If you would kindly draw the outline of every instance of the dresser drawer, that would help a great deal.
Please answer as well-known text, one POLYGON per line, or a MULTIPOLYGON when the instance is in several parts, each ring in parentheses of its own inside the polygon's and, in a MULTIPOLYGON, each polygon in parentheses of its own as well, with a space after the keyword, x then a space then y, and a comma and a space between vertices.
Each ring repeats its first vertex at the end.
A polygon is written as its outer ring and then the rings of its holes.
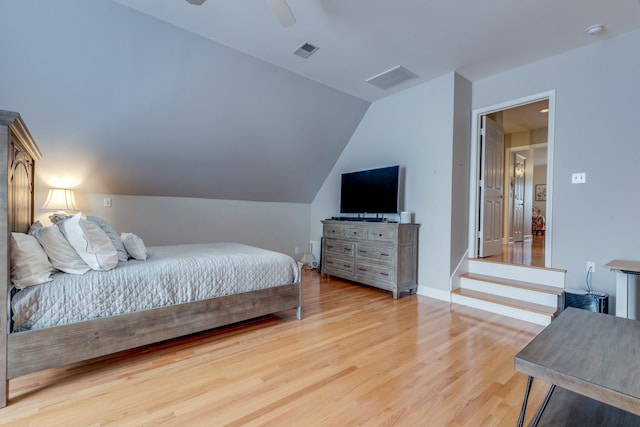
POLYGON ((364 257, 374 259, 374 260, 390 262, 394 261, 394 257, 396 249, 394 247, 376 246, 362 244, 358 244, 356 252, 359 257, 364 257))
POLYGON ((389 229, 378 228, 380 229, 372 229, 368 230, 368 234, 367 239, 373 241, 396 242, 397 238, 397 233, 395 228, 393 229, 389 228, 389 229))
POLYGON ((358 227, 351 227, 347 226, 345 229, 345 238, 354 239, 366 240, 368 236, 368 231, 366 228, 358 227))
POLYGON ((325 273, 330 274, 334 273, 338 275, 342 274, 346 274, 353 277, 354 271, 354 262, 351 260, 340 258, 334 257, 327 255, 325 259, 325 264, 324 269, 325 273))
POLYGON ((365 263, 358 262, 356 268, 356 278, 369 279, 375 280, 376 282, 389 284, 390 285, 394 283, 395 278, 395 274, 393 266, 377 265, 373 265, 365 263))
POLYGON ((335 254, 339 256, 347 256, 352 257, 354 254, 354 244, 347 242, 338 240, 330 239, 326 239, 325 244, 325 249, 328 255, 331 254, 335 254))
POLYGON ((345 235, 345 227, 344 225, 336 224, 325 224, 323 228, 323 233, 324 237, 328 237, 343 238, 345 235))

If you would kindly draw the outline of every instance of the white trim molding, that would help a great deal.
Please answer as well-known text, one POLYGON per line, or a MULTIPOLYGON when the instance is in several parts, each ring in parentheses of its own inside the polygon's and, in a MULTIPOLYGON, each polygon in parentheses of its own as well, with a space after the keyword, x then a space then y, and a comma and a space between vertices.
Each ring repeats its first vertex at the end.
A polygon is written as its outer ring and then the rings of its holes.
POLYGON ((417 294, 428 297, 447 302, 451 303, 451 296, 450 292, 434 288, 423 286, 419 286, 417 290, 417 294))
POLYGON ((479 152, 478 142, 480 131, 479 126, 483 115, 532 103, 538 101, 548 99, 549 103, 547 146, 548 150, 547 159, 547 198, 546 217, 552 220, 547 221, 545 245, 545 267, 551 267, 552 254, 551 240, 553 222, 552 218, 553 182, 553 164, 555 124, 555 89, 490 106, 474 109, 472 113, 470 152, 471 157, 470 168, 469 211, 469 228, 468 253, 470 258, 476 258, 478 251, 477 235, 478 231, 478 186, 479 152))

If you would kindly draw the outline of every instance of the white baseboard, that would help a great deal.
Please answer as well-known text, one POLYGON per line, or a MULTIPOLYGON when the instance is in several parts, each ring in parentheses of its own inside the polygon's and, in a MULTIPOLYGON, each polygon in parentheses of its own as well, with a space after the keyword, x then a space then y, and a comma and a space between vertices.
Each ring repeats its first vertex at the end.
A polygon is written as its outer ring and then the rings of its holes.
POLYGON ((418 286, 417 294, 429 297, 443 301, 447 302, 451 302, 451 295, 449 291, 444 291, 439 289, 423 286, 418 286))

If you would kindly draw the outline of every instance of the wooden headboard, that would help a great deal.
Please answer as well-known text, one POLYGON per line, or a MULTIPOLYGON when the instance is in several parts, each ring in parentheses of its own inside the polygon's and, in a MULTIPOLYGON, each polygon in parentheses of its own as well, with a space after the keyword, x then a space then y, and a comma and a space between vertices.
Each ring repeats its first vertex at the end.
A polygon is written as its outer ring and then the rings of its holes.
MULTIPOLYGON (((34 218, 35 162, 41 158, 41 153, 35 144, 29 131, 18 113, 0 110, 0 242, 0 308, 0 361, 6 362, 9 318, 8 301, 11 286, 10 275, 10 236, 12 231, 21 232, 27 232, 34 218)), ((6 378, 7 363, 0 363, 0 377, 6 378)), ((0 397, 6 397, 6 386, 0 392, 0 397)))
POLYGON ((34 142, 29 131, 18 113, 0 110, 0 151, 3 163, 7 165, 6 171, 2 171, 2 181, 7 183, 5 192, 5 188, 0 189, 0 196, 2 200, 3 213, 6 213, 6 222, 2 221, 7 227, 7 231, 27 232, 34 219, 35 162, 41 158, 41 154, 34 142))

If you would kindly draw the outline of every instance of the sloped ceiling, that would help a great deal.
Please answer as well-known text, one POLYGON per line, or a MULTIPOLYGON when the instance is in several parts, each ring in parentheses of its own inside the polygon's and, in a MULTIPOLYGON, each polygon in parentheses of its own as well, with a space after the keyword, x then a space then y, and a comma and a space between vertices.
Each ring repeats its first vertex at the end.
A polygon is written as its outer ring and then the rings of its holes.
POLYGON ((640 28, 640 2, 636 0, 516 0, 286 0, 297 21, 292 27, 281 27, 265 0, 206 0, 202 6, 192 6, 184 0, 113 0, 155 17, 365 100, 373 101, 455 70, 472 82, 520 66, 640 28), (383 91, 369 84, 364 80, 400 64, 420 76, 391 90, 383 91), (290 54, 305 41, 320 47, 318 52, 306 61, 290 54), (605 24, 605 31, 598 36, 588 36, 584 30, 592 24, 605 24))
POLYGON ((372 101, 455 70, 471 81, 640 28, 640 3, 636 0, 566 0, 478 1, 470 0, 287 0, 298 20, 293 27, 281 28, 264 0, 208 0, 200 7, 181 0, 5 0, 0 11, 0 109, 20 111, 44 155, 38 170, 43 186, 66 186, 93 193, 172 196, 310 203, 372 101), (401 64, 420 77, 385 92, 370 85, 363 80, 401 64), (306 61, 290 53, 306 41, 318 45, 321 49, 306 61), (596 37, 587 36, 583 29, 596 22, 607 25, 604 33, 596 37))
POLYGON ((368 108, 369 103, 107 0, 63 0, 52 2, 28 0, 4 3, 0 17, 0 55, 3 64, 0 74, 0 109, 20 112, 44 155, 38 171, 46 185, 63 185, 94 193, 171 196, 263 201, 310 202, 368 108))

